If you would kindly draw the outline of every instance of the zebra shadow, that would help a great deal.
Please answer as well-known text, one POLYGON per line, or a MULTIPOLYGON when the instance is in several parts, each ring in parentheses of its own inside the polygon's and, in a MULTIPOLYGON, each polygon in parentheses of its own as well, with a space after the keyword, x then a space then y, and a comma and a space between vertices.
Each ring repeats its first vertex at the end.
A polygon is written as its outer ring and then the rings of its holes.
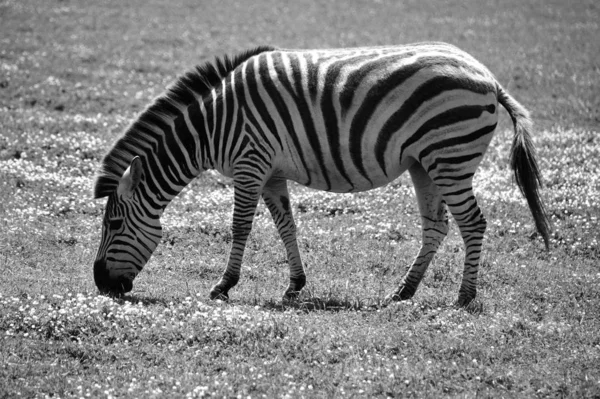
POLYGON ((325 298, 314 296, 309 296, 301 295, 300 298, 293 300, 268 300, 255 304, 267 311, 283 312, 293 310, 307 313, 314 312, 329 312, 356 311, 354 312, 374 311, 383 308, 383 304, 373 301, 365 301, 354 298, 345 298, 330 296, 325 298))
MULTIPOLYGON (((465 307, 460 307, 454 303, 445 303, 426 301, 422 303, 411 301, 384 303, 383 298, 373 297, 365 299, 333 296, 321 297, 303 292, 296 300, 266 299, 256 299, 252 301, 244 301, 232 300, 222 304, 226 306, 234 306, 241 305, 258 307, 269 312, 282 312, 294 311, 303 313, 320 312, 336 313, 341 312, 376 312, 386 310, 396 313, 404 313, 408 310, 426 314, 433 309, 459 308, 463 311, 475 315, 485 314, 485 307, 482 301, 477 299, 465 307)), ((128 294, 119 296, 113 296, 114 300, 121 305, 126 304, 148 306, 159 306, 167 308, 171 307, 179 300, 175 298, 154 297, 141 294, 128 294)))
POLYGON ((408 301, 386 303, 380 298, 371 298, 367 300, 344 298, 329 297, 325 298, 314 297, 306 298, 302 298, 291 301, 287 300, 282 301, 270 300, 260 303, 253 304, 262 308, 267 311, 282 312, 293 310, 306 313, 315 312, 378 312, 386 310, 390 313, 413 313, 428 314, 431 310, 448 309, 457 309, 475 316, 485 313, 485 307, 482 301, 477 299, 465 307, 462 307, 455 303, 430 303, 427 301, 423 303, 408 301))
POLYGON ((116 302, 121 305, 128 304, 134 305, 151 306, 158 306, 169 307, 175 300, 171 298, 151 297, 143 295, 137 294, 126 294, 124 295, 107 295, 110 297, 116 302))

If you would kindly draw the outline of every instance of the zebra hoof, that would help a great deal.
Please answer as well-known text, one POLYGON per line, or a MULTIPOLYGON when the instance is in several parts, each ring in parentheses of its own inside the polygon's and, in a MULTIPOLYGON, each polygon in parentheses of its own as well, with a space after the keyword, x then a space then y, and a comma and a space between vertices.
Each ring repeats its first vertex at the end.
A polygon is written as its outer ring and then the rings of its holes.
POLYGON ((211 290, 210 295, 210 299, 213 300, 217 300, 228 301, 229 297, 227 291, 222 291, 219 287, 215 287, 211 290))
POLYGON ((416 289, 402 284, 394 293, 390 294, 385 298, 384 303, 385 305, 389 305, 392 302, 397 302, 410 299, 415 295, 416 289))
POLYGON ((283 301, 286 302, 290 302, 297 301, 299 297, 300 293, 300 291, 293 290, 287 289, 283 296, 283 301))
POLYGON ((464 308, 468 306, 472 303, 475 298, 475 294, 459 293, 459 296, 455 306, 460 308, 464 308))
POLYGON ((291 278, 290 283, 283 296, 283 301, 296 301, 299 297, 300 293, 302 289, 306 284, 306 278, 304 274, 300 276, 291 278))

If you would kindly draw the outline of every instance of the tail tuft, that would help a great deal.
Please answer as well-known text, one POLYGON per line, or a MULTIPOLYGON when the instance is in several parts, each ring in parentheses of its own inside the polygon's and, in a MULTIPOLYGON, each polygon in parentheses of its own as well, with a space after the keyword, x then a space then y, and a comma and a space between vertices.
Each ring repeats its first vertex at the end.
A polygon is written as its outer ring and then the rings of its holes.
POLYGON ((510 161, 510 165, 514 172, 517 185, 527 201, 536 225, 537 230, 541 234, 547 250, 550 247, 549 238, 551 231, 550 222, 545 208, 540 196, 539 191, 541 184, 541 179, 539 170, 535 156, 535 151, 530 134, 532 124, 526 109, 500 87, 498 87, 498 101, 508 112, 513 122, 515 130, 515 134, 511 148, 510 161))

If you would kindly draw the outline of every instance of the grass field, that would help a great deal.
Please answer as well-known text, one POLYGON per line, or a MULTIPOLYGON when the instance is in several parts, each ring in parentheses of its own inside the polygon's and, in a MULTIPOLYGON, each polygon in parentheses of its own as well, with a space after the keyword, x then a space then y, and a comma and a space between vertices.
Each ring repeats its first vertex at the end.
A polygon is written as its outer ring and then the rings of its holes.
POLYGON ((31 397, 414 397, 600 397, 600 7, 595 0, 553 1, 326 1, 142 1, 0 0, 0 398, 31 397), (228 180, 209 172, 193 182, 168 208, 163 220, 165 238, 127 296, 117 300, 99 295, 93 282, 92 265, 99 240, 104 201, 91 200, 92 177, 103 154, 140 110, 180 73, 195 64, 261 44, 305 48, 405 43, 441 39, 467 50, 489 67, 508 91, 531 110, 536 124, 534 138, 545 183, 543 195, 553 221, 552 251, 546 252, 507 165, 512 132, 506 113, 476 179, 475 189, 488 221, 477 301, 468 309, 454 309, 465 252, 455 224, 413 299, 382 309, 378 305, 397 284, 420 246, 419 214, 408 175, 382 189, 354 195, 327 194, 292 185, 291 196, 309 282, 297 305, 285 305, 280 299, 288 281, 285 252, 264 205, 260 205, 246 253, 240 284, 232 291, 230 303, 210 302, 207 294, 224 269, 228 248, 233 189, 228 180))

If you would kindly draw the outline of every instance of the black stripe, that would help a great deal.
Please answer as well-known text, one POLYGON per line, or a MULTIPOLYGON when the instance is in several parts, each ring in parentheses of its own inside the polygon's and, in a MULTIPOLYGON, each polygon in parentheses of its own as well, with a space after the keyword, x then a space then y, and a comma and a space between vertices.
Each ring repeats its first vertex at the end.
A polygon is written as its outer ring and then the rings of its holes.
MULTIPOLYGON (((330 65, 326 72, 325 79, 321 101, 321 110, 326 130, 326 135, 331 154, 337 168, 344 179, 354 188, 354 185, 349 177, 342 161, 338 121, 334 105, 335 97, 334 91, 336 82, 342 69, 346 61, 339 61, 330 65)), ((328 188, 330 186, 328 181, 328 188)))
MULTIPOLYGON (((379 134, 375 149, 376 158, 381 168, 385 173, 386 169, 384 156, 386 147, 394 134, 400 130, 413 114, 426 102, 436 97, 445 92, 460 89, 470 89, 471 84, 468 78, 451 76, 437 76, 420 85, 402 105, 385 123, 379 134)), ((488 90, 477 91, 482 94, 490 91, 488 90)))
POLYGON ((249 144, 249 139, 245 134, 242 138, 241 142, 234 143, 238 145, 234 145, 230 146, 232 147, 230 151, 230 160, 232 160, 237 159, 240 154, 247 150, 248 142, 249 144), (237 147, 237 152, 233 152, 237 147))
MULTIPOLYGON (((174 128, 177 133, 180 140, 180 145, 176 144, 181 150, 182 156, 184 152, 186 152, 194 168, 199 169, 199 166, 196 157, 196 145, 194 137, 188 128, 187 124, 183 115, 182 115, 174 120, 174 128)), ((185 175, 187 179, 191 179, 196 176, 190 169, 184 157, 178 159, 181 171, 185 175)))
POLYGON ((211 132, 213 132, 212 138, 212 142, 215 152, 212 156, 212 163, 216 165, 217 159, 216 159, 218 152, 218 144, 220 137, 220 132, 214 130, 214 123, 215 115, 213 109, 213 103, 211 98, 210 102, 207 97, 204 101, 205 114, 206 114, 205 118, 205 122, 208 129, 207 136, 211 132))
MULTIPOLYGON (((228 132, 226 131, 222 132, 223 115, 221 107, 223 107, 222 101, 222 97, 217 93, 213 101, 207 101, 210 105, 210 112, 213 112, 213 140, 215 147, 215 153, 220 153, 220 148, 221 150, 225 144, 226 146, 228 132)), ((222 168, 223 166, 224 160, 221 156, 220 162, 222 168)))
POLYGON ((470 187, 464 189, 452 192, 449 192, 445 194, 446 197, 451 196, 456 196, 461 195, 472 190, 472 188, 470 187))
MULTIPOLYGON (((159 209, 164 205, 161 201, 162 195, 156 195, 158 194, 162 194, 162 192, 155 183, 153 179, 146 177, 145 181, 146 183, 145 185, 141 186, 143 190, 140 195, 144 198, 144 201, 148 202, 153 210, 159 209), (158 202, 153 200, 154 196, 158 198, 158 202)), ((145 213, 149 216, 152 215, 148 212, 145 213)), ((146 208, 144 205, 144 209, 146 208)))
MULTIPOLYGON (((127 204, 127 208, 125 213, 131 218, 135 215, 147 215, 147 216, 151 215, 146 207, 144 203, 144 201, 133 201, 127 204)), ((154 228, 151 225, 146 223, 142 220, 141 223, 150 228, 154 228)))
POLYGON ((259 161, 259 164, 267 168, 270 164, 270 157, 268 157, 268 153, 264 147, 256 148, 256 144, 251 145, 251 150, 245 154, 246 157, 254 162, 259 161))
MULTIPOLYGON (((281 146, 281 142, 278 136, 276 125, 258 90, 258 81, 256 80, 254 64, 253 62, 247 64, 245 85, 252 102, 251 107, 256 110, 257 114, 265 124, 271 133, 271 136, 275 138, 278 142, 279 146, 281 146)), ((266 82, 270 82, 270 78, 266 62, 264 55, 260 55, 258 60, 259 62, 258 71, 261 81, 267 91, 266 82)), ((270 141, 266 136, 260 127, 252 112, 246 112, 246 114, 255 127, 257 132, 261 135, 260 140, 255 136, 255 141, 264 141, 270 146, 272 151, 275 151, 270 141)), ((249 106, 246 111, 251 111, 249 106)))
POLYGON ((206 157, 212 164, 212 155, 210 151, 210 147, 207 138, 207 134, 206 129, 204 123, 204 115, 201 111, 201 102, 197 102, 188 108, 189 116, 190 121, 199 139, 200 147, 200 155, 204 159, 199 160, 203 165, 206 157))
POLYGON ((462 156, 452 157, 442 157, 438 158, 431 164, 427 170, 428 173, 432 171, 433 169, 437 168, 438 164, 447 164, 456 165, 470 161, 479 157, 481 157, 484 155, 480 152, 476 152, 474 153, 462 156))
MULTIPOLYGON (((339 99, 342 112, 342 117, 345 117, 351 105, 356 91, 366 76, 370 75, 377 69, 388 66, 391 57, 395 61, 413 56, 416 52, 413 51, 402 54, 389 54, 363 65, 349 74, 342 90, 340 93, 339 99)), ((359 62, 364 59, 368 59, 374 57, 370 53, 361 57, 357 57, 356 62, 359 62)))
POLYGON ((487 107, 468 105, 466 106, 462 106, 447 110, 437 115, 423 123, 420 128, 403 143, 401 147, 401 159, 406 149, 406 148, 420 140, 430 131, 438 129, 442 127, 452 125, 464 121, 479 118, 486 108, 487 107))
MULTIPOLYGON (((318 63, 316 64, 312 63, 312 57, 304 56, 307 66, 307 82, 306 82, 312 103, 316 104, 318 92, 318 63)), ((301 75, 299 67, 293 67, 294 73, 294 80, 301 81, 301 75)), ((290 53, 289 57, 292 61, 295 59, 296 55, 290 53)))
POLYGON ((291 116, 280 93, 274 83, 269 78, 263 82, 267 91, 271 96, 279 114, 286 128, 288 134, 292 140, 299 157, 306 172, 308 180, 302 184, 308 185, 307 186, 311 184, 311 178, 302 147, 298 138, 298 136, 293 125, 291 116))
MULTIPOLYGON (((259 152, 265 155, 274 153, 274 151, 270 141, 257 140, 257 136, 266 137, 266 135, 261 126, 255 126, 250 124, 246 124, 244 131, 250 136, 254 138, 251 149, 255 152, 259 152), (268 150, 265 145, 266 143, 272 150, 268 150)), ((245 155, 248 156, 249 153, 245 155)))
MULTIPOLYGON (((183 185, 182 177, 177 174, 170 171, 172 170, 177 170, 176 166, 180 164, 177 160, 185 158, 181 147, 175 137, 179 132, 175 129, 175 122, 172 127, 171 124, 156 114, 156 119, 151 122, 162 131, 162 134, 156 133, 151 129, 144 127, 143 129, 143 133, 149 135, 157 141, 158 147, 158 152, 152 155, 161 163, 166 174, 170 181, 179 185, 183 185)), ((188 171, 188 175, 191 179, 194 176, 188 171)), ((182 120, 181 112, 177 119, 182 120)))
POLYGON ((454 181, 462 180, 466 180, 473 177, 474 173, 467 173, 465 174, 456 176, 448 175, 443 175, 437 176, 433 179, 434 181, 445 180, 456 180, 454 181))
MULTIPOLYGON (((244 123, 242 115, 244 105, 240 104, 237 111, 235 119, 236 123, 234 129, 232 133, 234 137, 239 138, 244 123)), ((233 165, 235 160, 234 151, 236 147, 236 141, 232 141, 229 150, 228 157, 229 163, 233 165)), ((254 118, 250 112, 246 112, 247 118, 254 120, 254 118)), ((247 143, 247 137, 244 137, 244 139, 247 143)), ((243 86, 243 84, 241 83, 238 85, 243 86)), ((239 90, 243 92, 243 88, 239 90)))
POLYGON ((259 180, 261 179, 261 175, 259 173, 246 169, 245 170, 237 171, 235 175, 236 179, 244 177, 248 177, 251 181, 259 180))
MULTIPOLYGON (((170 181, 165 180, 166 174, 171 174, 167 167, 166 169, 167 164, 158 164, 157 159, 164 160, 164 145, 155 138, 153 143, 150 139, 145 144, 158 150, 153 152, 148 151, 144 151, 141 156, 145 171, 145 182, 153 192, 165 192, 173 196, 177 195, 178 191, 170 188, 170 181), (162 171, 159 166, 164 166, 162 171)), ((138 143, 136 147, 139 152, 141 143, 138 143)))
MULTIPOLYGON (((476 200, 474 199, 476 198, 472 195, 471 195, 464 200, 458 203, 448 203, 446 204, 450 207, 458 207, 463 205, 467 203, 468 202, 476 200)), ((466 189, 468 190, 464 190, 462 191, 467 191, 471 189, 466 189)))
POLYGON ((199 102, 196 102, 188 107, 188 116, 191 124, 195 132, 191 132, 190 129, 186 127, 185 134, 190 135, 183 138, 182 143, 187 146, 193 147, 193 151, 189 151, 193 167, 200 170, 202 166, 203 160, 202 158, 206 152, 205 150, 206 144, 206 134, 203 123, 203 116, 199 108, 199 102), (198 139, 200 149, 198 149, 195 142, 198 139), (201 129, 199 130, 197 125, 201 125, 201 129), (196 154, 199 154, 200 158, 196 158, 196 154))
POLYGON ((223 94, 221 98, 225 100, 222 106, 224 113, 219 117, 224 119, 224 132, 225 136, 223 139, 223 146, 216 150, 221 154, 222 162, 226 162, 225 151, 230 140, 235 140, 236 138, 235 131, 232 130, 233 123, 236 122, 234 112, 235 94, 233 88, 233 77, 235 77, 234 72, 226 79, 222 90, 223 94))
MULTIPOLYGON (((106 260, 109 261, 121 264, 130 264, 134 266, 138 271, 141 271, 143 267, 138 265, 134 262, 129 260, 116 259, 115 257, 108 255, 107 254, 106 260)), ((121 251, 111 251, 108 253, 114 253, 118 254, 121 253, 125 253, 129 254, 129 253, 121 251)), ((143 263, 143 261, 137 257, 133 256, 137 261, 139 263, 143 263)), ((120 268, 123 269, 127 269, 124 267, 120 268)))
MULTIPOLYGON (((388 76, 379 80, 368 92, 364 100, 355 115, 352 121, 349 134, 350 154, 353 162, 363 177, 370 181, 362 162, 362 142, 366 127, 372 115, 381 102, 388 94, 425 67, 424 62, 417 62, 395 70, 388 76)), ((383 152, 380 147, 379 151, 383 152)))
POLYGON ((138 235, 146 236, 142 228, 141 230, 137 225, 133 224, 133 227, 130 223, 130 230, 135 232, 136 236, 125 234, 121 234, 120 237, 124 237, 130 240, 130 242, 124 241, 117 239, 113 240, 113 244, 124 243, 128 245, 133 245, 132 249, 134 249, 138 254, 142 255, 139 249, 140 246, 148 252, 152 252, 148 246, 145 243, 138 235))
POLYGON ((459 137, 455 137, 444 140, 437 142, 427 147, 421 151, 418 157, 419 163, 421 160, 432 152, 438 150, 448 148, 459 145, 467 144, 476 140, 484 136, 493 132, 496 127, 496 123, 484 127, 472 133, 459 137))
POLYGON ((474 201, 469 208, 462 212, 456 212, 458 213, 452 212, 452 214, 456 220, 457 218, 458 220, 458 216, 462 216, 465 215, 469 216, 469 213, 473 211, 474 209, 476 210, 472 215, 471 214, 469 219, 462 219, 462 221, 468 221, 472 220, 480 214, 480 210, 478 206, 477 202, 474 201))
MULTIPOLYGON (((305 98, 303 88, 303 83, 301 79, 302 74, 298 74, 294 82, 295 89, 298 94, 296 97, 289 86, 288 90, 295 99, 303 124, 306 135, 321 170, 327 186, 326 190, 330 190, 331 183, 325 166, 323 152, 319 138, 315 128, 315 124, 308 103, 305 98)), ((287 81, 287 74, 283 73, 283 75, 287 81)), ((299 64, 295 67, 299 69, 299 64)))

